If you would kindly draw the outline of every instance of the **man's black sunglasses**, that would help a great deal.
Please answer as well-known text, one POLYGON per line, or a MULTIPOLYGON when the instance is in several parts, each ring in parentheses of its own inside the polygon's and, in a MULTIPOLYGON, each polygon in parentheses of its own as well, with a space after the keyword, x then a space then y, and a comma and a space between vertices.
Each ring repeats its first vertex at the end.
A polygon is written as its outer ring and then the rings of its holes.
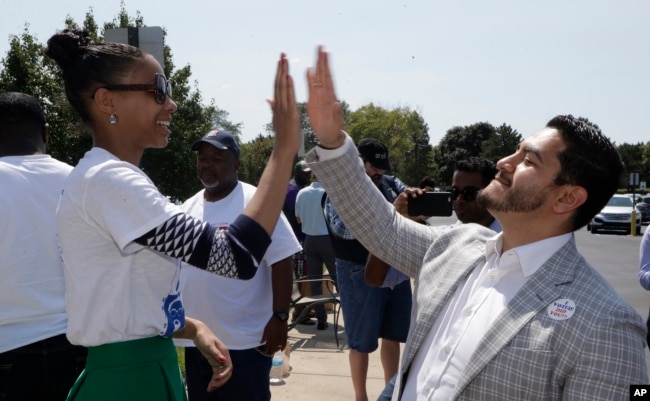
POLYGON ((163 76, 159 74, 155 74, 155 83, 143 84, 124 84, 108 85, 103 88, 110 90, 137 91, 148 91, 153 92, 156 102, 160 104, 164 104, 167 96, 171 98, 172 94, 172 90, 171 83, 163 76))
POLYGON ((470 186, 466 186, 461 192, 456 188, 452 188, 450 193, 452 201, 455 201, 460 195, 464 201, 468 202, 476 200, 477 195, 480 190, 481 189, 476 187, 470 186))

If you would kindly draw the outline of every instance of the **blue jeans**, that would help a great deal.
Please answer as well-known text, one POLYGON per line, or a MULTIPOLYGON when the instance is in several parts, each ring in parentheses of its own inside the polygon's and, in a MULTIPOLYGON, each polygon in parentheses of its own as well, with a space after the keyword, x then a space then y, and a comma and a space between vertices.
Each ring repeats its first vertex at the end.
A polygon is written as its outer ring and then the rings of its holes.
POLYGON ((212 369, 199 350, 194 347, 185 347, 186 378, 188 393, 188 399, 192 401, 268 401, 272 398, 269 386, 269 375, 271 367, 272 358, 261 353, 263 345, 257 348, 242 350, 228 350, 233 364, 233 373, 230 379, 222 386, 215 391, 210 393, 206 391, 209 382, 212 376, 212 369))
POLYGON ((410 279, 396 285, 393 289, 376 287, 366 284, 364 278, 364 265, 337 258, 336 262, 337 270, 337 279, 339 288, 345 328, 349 348, 362 353, 370 353, 377 349, 379 337, 400 342, 405 342, 408 334, 412 301, 412 295, 410 279))

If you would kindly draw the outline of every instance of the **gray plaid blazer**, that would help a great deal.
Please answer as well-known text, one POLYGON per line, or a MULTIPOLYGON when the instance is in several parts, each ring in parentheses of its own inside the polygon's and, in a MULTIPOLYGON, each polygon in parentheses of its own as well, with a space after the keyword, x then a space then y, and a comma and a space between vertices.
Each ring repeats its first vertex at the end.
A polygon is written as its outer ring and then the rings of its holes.
MULTIPOLYGON (((528 281, 509 303, 483 338, 477 339, 479 344, 456 387, 453 400, 585 400, 628 400, 629 385, 649 383, 644 353, 645 327, 643 320, 579 254, 572 239, 547 261, 528 281), (576 304, 575 313, 567 320, 552 320, 546 309, 556 299, 568 298, 576 304)), ((355 148, 348 141, 345 155, 320 162, 314 149, 305 158, 326 189, 341 217, 358 240, 371 252, 415 279, 415 287, 410 329, 392 399, 399 400, 412 361, 440 311, 461 281, 478 265, 485 262, 484 244, 495 232, 475 224, 460 225, 444 231, 418 224, 400 216, 384 199, 365 173, 355 148)))

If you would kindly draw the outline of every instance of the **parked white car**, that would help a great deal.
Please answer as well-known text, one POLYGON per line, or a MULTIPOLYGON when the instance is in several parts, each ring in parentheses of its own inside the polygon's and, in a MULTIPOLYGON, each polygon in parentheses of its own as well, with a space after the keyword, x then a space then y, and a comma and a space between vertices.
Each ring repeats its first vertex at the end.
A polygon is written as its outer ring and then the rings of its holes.
MULTIPOLYGON (((612 197, 601 211, 594 217, 589 225, 592 235, 602 231, 621 231, 627 234, 631 234, 631 221, 632 211, 636 210, 631 196, 617 194, 612 197)), ((635 211, 636 229, 635 234, 640 236, 641 230, 641 213, 635 211)))

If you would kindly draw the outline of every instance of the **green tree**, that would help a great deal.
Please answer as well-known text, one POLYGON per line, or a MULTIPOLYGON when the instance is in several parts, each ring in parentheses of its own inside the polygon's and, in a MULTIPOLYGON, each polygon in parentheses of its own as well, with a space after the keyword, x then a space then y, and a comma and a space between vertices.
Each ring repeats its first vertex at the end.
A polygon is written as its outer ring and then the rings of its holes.
POLYGON ((640 181, 641 179, 641 174, 644 170, 643 157, 645 144, 639 142, 638 144, 633 144, 624 143, 616 147, 625 165, 625 173, 621 179, 622 181, 621 186, 626 187, 630 186, 629 177, 629 173, 640 173, 640 181))
POLYGON ((34 36, 29 33, 27 25, 21 35, 11 35, 10 40, 10 48, 0 62, 0 91, 13 91, 26 93, 38 98, 48 118, 49 132, 48 152, 54 157, 70 164, 76 164, 86 150, 90 148, 91 140, 89 136, 82 134, 82 130, 75 113, 67 101, 63 89, 63 83, 58 68, 53 61, 44 56, 44 45, 37 42, 34 36))
MULTIPOLYGON (((479 122, 466 127, 457 126, 449 129, 433 152, 433 159, 439 168, 438 177, 440 185, 451 185, 451 180, 453 175, 454 165, 457 161, 469 157, 482 155, 483 145, 496 135, 496 129, 490 124, 486 122, 479 122)), ((497 148, 499 144, 496 140, 494 143, 488 142, 493 147, 497 148)))
POLYGON ((495 129, 495 134, 484 141, 480 155, 481 156, 496 163, 498 160, 515 152, 516 148, 522 140, 522 135, 510 126, 505 123, 495 129))
POLYGON ((650 184, 650 142, 646 142, 642 147, 642 157, 641 170, 639 171, 640 175, 640 181, 644 181, 648 184, 650 184))
MULTIPOLYGON (((241 124, 234 124, 228 121, 228 113, 218 108, 213 101, 204 107, 202 96, 195 86, 190 85, 191 69, 189 65, 176 69, 174 65, 171 48, 164 46, 165 73, 174 87, 174 100, 179 108, 173 116, 172 132, 169 145, 164 149, 153 149, 145 152, 140 166, 151 178, 164 194, 182 200, 193 194, 200 186, 195 174, 195 155, 189 150, 192 143, 213 128, 226 129, 239 138, 241 124)), ((22 34, 10 37, 10 48, 5 57, 0 60, 0 90, 24 92, 37 97, 45 110, 50 128, 50 140, 47 150, 53 157, 74 165, 92 145, 91 135, 84 135, 84 129, 65 98, 61 73, 53 61, 44 56, 44 46, 36 41, 26 26, 22 34)), ((86 15, 82 26, 95 41, 101 42, 107 29, 145 26, 143 17, 138 13, 132 19, 122 3, 116 18, 104 24, 101 33, 91 10, 86 15)), ((81 28, 71 17, 65 19, 64 28, 81 28)))
MULTIPOLYGON (((262 173, 267 163, 274 146, 274 137, 271 135, 264 135, 260 134, 253 140, 240 146, 240 168, 238 178, 242 181, 255 185, 258 183, 262 173)), ((286 187, 280 190, 286 190, 286 187)))
POLYGON ((385 144, 389 150, 389 156, 393 174, 397 176, 408 185, 416 186, 424 175, 433 175, 434 167, 432 161, 432 147, 429 142, 428 126, 417 112, 404 107, 391 109, 382 108, 371 103, 360 108, 350 113, 347 119, 346 129, 356 143, 365 138, 376 138, 385 144))
MULTIPOLYGON (((306 106, 307 106, 306 102, 299 102, 297 105, 300 115, 300 124, 303 137, 303 147, 306 152, 313 148, 317 144, 317 140, 314 134, 307 112, 306 106)), ((341 108, 344 120, 347 121, 350 113, 349 106, 345 101, 341 101, 341 108)), ((264 130, 271 135, 274 131, 272 123, 267 123, 264 130)))

